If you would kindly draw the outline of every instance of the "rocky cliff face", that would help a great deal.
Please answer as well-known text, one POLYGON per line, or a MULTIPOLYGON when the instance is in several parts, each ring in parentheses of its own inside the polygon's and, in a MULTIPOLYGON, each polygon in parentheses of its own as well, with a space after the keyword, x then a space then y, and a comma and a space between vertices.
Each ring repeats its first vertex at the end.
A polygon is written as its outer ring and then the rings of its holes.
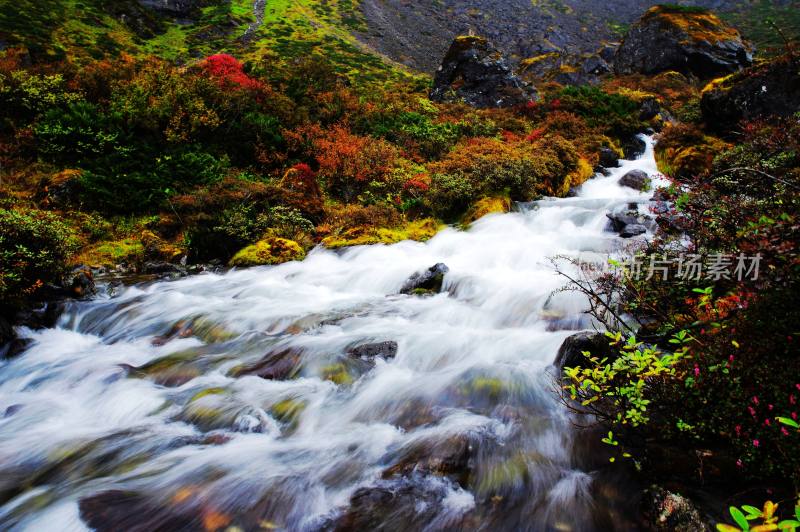
POLYGON ((737 71, 752 64, 752 47, 742 39, 738 31, 722 22, 716 15, 704 10, 671 6, 658 6, 648 10, 642 18, 632 26, 617 51, 614 63, 616 72, 620 74, 654 74, 671 70, 702 79, 708 79, 737 71))
POLYGON ((435 75, 433 88, 430 96, 433 101, 463 101, 476 107, 506 107, 524 104, 536 98, 536 90, 515 75, 502 54, 483 37, 473 36, 460 36, 454 40, 435 75))
POLYGON ((202 0, 139 0, 139 3, 144 6, 155 10, 176 15, 187 15, 200 6, 207 3, 202 0))
MULTIPOLYGON (((599 2, 595 0, 432 0, 361 0, 360 7, 368 29, 359 32, 359 38, 378 51, 413 68, 426 72, 434 72, 453 39, 470 31, 486 37, 506 55, 511 65, 549 53, 568 56, 578 56, 597 53, 604 43, 617 41, 627 25, 634 22, 649 8, 659 3, 651 0, 616 0, 612 2, 599 2)), ((683 3, 721 10, 737 8, 742 2, 738 0, 695 0, 683 3)))

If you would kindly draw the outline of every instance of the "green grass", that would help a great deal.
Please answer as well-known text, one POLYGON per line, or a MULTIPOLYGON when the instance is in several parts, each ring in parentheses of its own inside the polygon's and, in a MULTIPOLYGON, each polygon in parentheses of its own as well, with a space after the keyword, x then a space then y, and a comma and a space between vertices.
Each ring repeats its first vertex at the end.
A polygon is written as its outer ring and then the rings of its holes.
POLYGON ((722 13, 721 17, 727 22, 738 28, 744 37, 752 42, 757 46, 759 55, 767 56, 782 52, 784 46, 784 41, 776 27, 781 30, 788 39, 797 43, 800 39, 800 1, 794 1, 790 5, 783 7, 775 5, 771 0, 759 0, 752 3, 749 11, 742 11, 722 13))

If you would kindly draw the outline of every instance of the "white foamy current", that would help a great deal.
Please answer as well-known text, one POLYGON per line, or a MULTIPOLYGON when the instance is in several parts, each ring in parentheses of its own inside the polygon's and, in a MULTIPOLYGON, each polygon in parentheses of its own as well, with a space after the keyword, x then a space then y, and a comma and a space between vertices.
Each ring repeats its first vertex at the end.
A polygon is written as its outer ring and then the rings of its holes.
POLYGON ((617 185, 618 177, 635 168, 657 176, 650 138, 644 156, 582 185, 576 197, 544 200, 520 207, 520 212, 488 215, 466 230, 446 229, 426 243, 367 246, 335 252, 317 248, 302 262, 136 285, 83 302, 70 303, 55 329, 19 332, 33 340, 28 350, 0 367, 0 529, 42 531, 85 530, 255 530, 384 529, 597 530, 609 519, 592 470, 582 466, 574 430, 555 393, 550 364, 565 337, 592 326, 578 293, 553 293, 565 283, 549 264, 548 257, 619 254, 625 242, 607 228, 606 212, 635 201, 645 213, 650 195, 617 185), (437 263, 448 265, 443 294, 423 297, 397 294, 407 277, 437 263), (396 341, 396 356, 364 360, 348 353, 355 345, 396 341), (275 379, 258 375, 265 357, 284 369, 275 379))

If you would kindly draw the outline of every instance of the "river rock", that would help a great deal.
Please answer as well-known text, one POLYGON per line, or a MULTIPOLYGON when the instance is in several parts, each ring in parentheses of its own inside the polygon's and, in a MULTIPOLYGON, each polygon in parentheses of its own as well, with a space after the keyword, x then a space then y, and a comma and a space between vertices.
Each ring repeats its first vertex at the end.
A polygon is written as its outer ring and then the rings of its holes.
POLYGON ((632 136, 622 144, 622 147, 625 159, 630 160, 635 160, 642 156, 646 150, 646 142, 637 136, 632 136))
POLYGON ((614 150, 608 147, 604 147, 600 149, 600 154, 599 163, 601 167, 608 168, 614 168, 619 167, 619 157, 618 153, 614 150))
MULTIPOLYGON (((323 530, 345 531, 368 530, 421 530, 429 528, 434 519, 445 514, 447 510, 443 506, 444 500, 452 491, 452 483, 445 479, 432 480, 416 471, 411 476, 380 480, 374 485, 357 489, 350 498, 349 506, 337 520, 324 526, 323 530)), ((453 529, 461 529, 457 522, 461 520, 456 518, 447 523, 453 529)))
POLYGON ((500 52, 496 49, 483 37, 469 35, 456 37, 451 45, 434 77, 433 87, 430 94, 430 99, 437 102, 454 101, 462 101, 477 108, 507 107, 525 104, 538 98, 535 89, 516 75, 500 52))
POLYGON ((620 178, 618 182, 619 185, 641 191, 646 191, 649 187, 650 180, 647 173, 641 170, 632 170, 620 178))
POLYGON ((391 359, 396 355, 398 348, 397 342, 393 341, 384 341, 373 343, 363 344, 350 348, 347 352, 349 356, 367 361, 374 361, 375 358, 391 359))
POLYGON ((418 272, 412 275, 404 284, 400 291, 401 294, 431 294, 441 292, 445 274, 450 270, 444 263, 438 263, 423 272, 418 272))
POLYGON ((710 531, 711 527, 702 517, 695 505, 687 498, 679 494, 671 492, 658 486, 653 486, 645 492, 642 499, 642 512, 645 519, 644 529, 660 532, 695 532, 710 531))
POLYGON ((96 293, 95 283, 92 271, 88 266, 83 265, 74 268, 70 274, 68 283, 66 283, 71 296, 78 299, 84 298, 92 295, 96 293))
POLYGON ((788 57, 783 57, 751 68, 710 84, 703 91, 701 102, 701 109, 704 121, 711 128, 722 133, 730 132, 743 120, 772 115, 787 117, 794 115, 800 108, 800 71, 795 60, 788 57))
POLYGON ((667 71, 675 71, 702 79, 708 79, 738 71, 752 63, 752 47, 742 39, 738 31, 722 22, 718 17, 706 10, 660 5, 650 9, 630 29, 616 53, 614 65, 617 74, 632 74, 639 73, 649 75, 667 71))
POLYGON ((299 373, 302 367, 302 353, 294 349, 288 348, 266 354, 262 359, 254 363, 236 367, 230 371, 229 376, 236 377, 251 375, 257 376, 269 380, 287 380, 296 377, 299 373))
POLYGON ((606 215, 610 222, 611 230, 618 233, 624 231, 627 226, 634 225, 641 225, 652 230, 655 229, 656 225, 653 219, 635 209, 626 208, 610 212, 606 215))
POLYGON ((572 335, 566 338, 560 347, 553 364, 561 375, 565 367, 576 367, 580 366, 585 362, 586 358, 583 354, 584 350, 590 352, 592 356, 614 358, 615 354, 613 349, 610 345, 610 339, 602 333, 594 332, 581 332, 572 335))
POLYGON ((647 233, 647 229, 644 225, 638 224, 629 224, 631 225, 626 225, 624 229, 619 233, 621 238, 631 238, 643 234, 647 233))

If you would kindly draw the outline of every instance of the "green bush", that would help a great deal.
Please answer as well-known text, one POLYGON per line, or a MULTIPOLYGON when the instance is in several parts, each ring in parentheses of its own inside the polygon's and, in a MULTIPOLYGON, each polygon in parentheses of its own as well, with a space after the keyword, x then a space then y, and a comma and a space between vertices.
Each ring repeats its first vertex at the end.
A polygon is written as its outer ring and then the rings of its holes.
POLYGON ((196 186, 213 183, 223 177, 228 167, 227 158, 219 159, 197 147, 189 146, 172 150, 148 160, 146 150, 141 152, 140 160, 136 159, 136 152, 116 152, 87 163, 87 169, 80 178, 81 196, 83 204, 104 212, 117 213, 134 213, 151 212, 159 208, 170 195, 187 191, 196 186))
POLYGON ((596 87, 588 86, 568 86, 561 90, 550 102, 553 107, 571 112, 584 118, 589 126, 598 128, 609 134, 621 137, 632 135, 642 130, 644 126, 639 119, 639 105, 632 99, 620 94, 609 94, 596 87))
POLYGON ((0 209, 0 298, 7 304, 16 305, 26 297, 35 294, 43 284, 57 282, 65 271, 69 258, 77 251, 78 243, 72 229, 56 215, 43 211, 29 211, 0 209))

